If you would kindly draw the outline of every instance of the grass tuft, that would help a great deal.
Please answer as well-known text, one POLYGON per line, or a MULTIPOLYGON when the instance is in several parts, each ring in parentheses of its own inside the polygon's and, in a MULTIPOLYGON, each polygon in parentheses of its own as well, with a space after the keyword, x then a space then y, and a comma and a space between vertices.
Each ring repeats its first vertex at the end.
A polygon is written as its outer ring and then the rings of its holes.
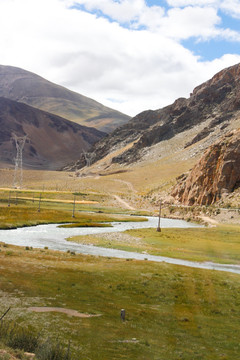
MULTIPOLYGON (((13 322, 9 322, 1 321, 0 326, 0 342, 13 349, 23 350, 25 352, 35 353, 36 357, 36 360, 69 360, 73 359, 70 353, 70 342, 66 350, 59 341, 54 342, 49 338, 46 340, 41 339, 40 334, 35 333, 32 328, 24 328, 13 322)), ((7 359, 7 353, 6 356, 4 355, 7 359)), ((0 357, 1 360, 1 354, 0 357)))

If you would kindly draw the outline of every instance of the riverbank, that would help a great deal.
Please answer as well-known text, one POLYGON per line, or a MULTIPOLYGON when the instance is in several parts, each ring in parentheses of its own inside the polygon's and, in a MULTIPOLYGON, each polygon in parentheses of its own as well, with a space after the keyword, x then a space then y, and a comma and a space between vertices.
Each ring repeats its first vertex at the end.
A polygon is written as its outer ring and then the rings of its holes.
MULTIPOLYGON (((239 322, 240 276, 232 273, 208 270, 144 260, 133 260, 130 254, 124 259, 78 254, 68 241, 64 251, 51 251, 48 244, 41 243, 41 249, 34 249, 26 241, 28 233, 33 234, 38 227, 9 230, 15 234, 14 238, 22 247, 0 243, 0 264, 1 278, 0 305, 3 313, 10 305, 11 307, 6 319, 15 321, 22 326, 30 327, 46 337, 56 338, 67 347, 70 340, 73 352, 78 359, 88 359, 95 360, 110 359, 117 360, 121 358, 135 360, 156 359, 213 360, 217 359, 238 360, 240 351, 238 335, 240 328, 239 322), (30 308, 65 309, 65 312, 31 312, 30 308), (126 320, 122 322, 120 316, 121 308, 126 310, 126 320), (70 317, 71 311, 86 315, 85 317, 70 317), (20 229, 23 235, 18 235, 20 229), (91 317, 87 315, 101 315, 91 317)), ((143 259, 155 253, 204 261, 210 258, 217 262, 238 262, 239 228, 234 227, 197 229, 162 229, 161 233, 156 232, 157 216, 151 229, 133 229, 120 233, 80 236, 83 242, 106 247, 120 247, 126 250, 140 252, 143 259)), ((44 203, 43 211, 38 214, 36 201, 31 207, 29 200, 25 203, 12 204, 7 210, 7 196, 2 207, 13 214, 14 224, 21 223, 21 211, 28 223, 39 215, 44 221, 54 213, 65 221, 67 217, 72 222, 72 203, 44 203)), ((76 217, 86 220, 104 218, 113 216, 97 211, 106 211, 110 212, 110 208, 100 208, 89 204, 87 210, 95 213, 83 214, 84 205, 76 209, 76 217)), ((70 231, 74 229, 61 229, 52 224, 50 235, 59 244, 60 236, 58 231, 70 231)), ((48 236, 48 225, 41 225, 42 229, 40 240, 48 236)), ((100 231, 107 232, 103 227, 100 231)), ((123 214, 118 217, 119 221, 123 214)))
POLYGON ((43 336, 56 338, 67 346, 69 339, 74 353, 78 355, 78 359, 120 359, 124 353, 125 359, 138 360, 160 358, 171 360, 182 358, 186 360, 212 360, 219 359, 238 360, 240 351, 238 335, 240 330, 239 315, 240 275, 184 267, 163 263, 96 257, 53 251, 46 249, 27 249, 3 244, 0 248, 1 279, 0 306, 3 311, 11 306, 6 320, 14 319, 23 326, 28 326, 41 332, 43 336), (57 312, 43 312, 39 313, 30 311, 32 307, 62 308, 74 310, 80 313, 102 316, 80 318, 57 312), (126 320, 122 323, 119 312, 123 307, 126 312, 126 320))
POLYGON ((169 219, 161 219, 162 231, 158 232, 155 226, 156 218, 150 217, 147 222, 124 222, 112 223, 111 227, 104 228, 88 227, 83 228, 63 227, 57 225, 57 224, 45 225, 27 228, 20 228, 13 230, 0 230, 0 238, 4 243, 32 248, 50 249, 95 256, 142 260, 147 260, 155 262, 164 262, 172 264, 196 268, 222 271, 240 274, 240 240, 240 228, 223 228, 212 229, 200 228, 193 224, 182 221, 169 219), (66 241, 67 237, 70 241, 66 241), (112 238, 111 242, 108 240, 112 238))
POLYGON ((104 233, 92 235, 78 236, 71 237, 69 240, 80 244, 97 246, 128 251, 136 252, 147 255, 163 256, 175 259, 180 259, 199 262, 208 262, 240 265, 240 227, 236 226, 218 225, 220 226, 207 228, 203 227, 187 228, 183 229, 179 228, 162 228, 162 232, 157 232, 156 228, 144 229, 136 229, 128 230, 122 233, 104 233))

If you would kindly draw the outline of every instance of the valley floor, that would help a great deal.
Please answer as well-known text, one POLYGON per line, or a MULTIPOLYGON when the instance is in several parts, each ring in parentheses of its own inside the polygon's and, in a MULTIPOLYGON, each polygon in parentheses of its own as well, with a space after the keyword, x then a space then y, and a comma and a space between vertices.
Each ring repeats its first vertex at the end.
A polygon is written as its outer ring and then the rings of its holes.
POLYGON ((232 360, 239 359, 239 307, 240 279, 239 275, 229 274, 214 271, 200 270, 165 264, 159 264, 143 261, 107 259, 43 250, 28 249, 1 245, 0 259, 1 263, 1 293, 0 302, 2 311, 12 306, 4 321, 14 320, 24 327, 29 326, 47 337, 57 338, 67 345, 69 339, 76 359, 181 359, 191 360, 200 359, 213 360, 222 358, 232 360), (75 310, 87 317, 76 317, 66 311, 37 312, 31 310, 37 307, 75 310), (126 310, 126 320, 122 322, 120 316, 120 309, 126 310), (101 316, 92 317, 88 316, 92 314, 101 316))
MULTIPOLYGON (((72 360, 130 359, 145 360, 214 360, 218 359, 239 360, 240 275, 216 271, 187 268, 182 266, 151 262, 78 255, 72 252, 61 252, 12 246, 1 243, 0 250, 0 305, 2 314, 11 307, 3 322, 13 321, 23 328, 30 327, 33 332, 40 332, 44 339, 49 337, 59 340, 65 347, 71 340, 72 360), (120 319, 121 308, 126 310, 125 322, 120 319), (37 308, 57 311, 32 311, 37 308), (75 317, 76 312, 84 315, 75 317)), ((152 203, 134 185, 132 189, 123 181, 113 181, 109 178, 97 179, 94 187, 92 178, 79 179, 68 173, 57 173, 55 179, 52 173, 29 172, 26 188, 21 190, 9 188, 13 173, 5 171, 0 178, 0 212, 0 227, 26 226, 40 223, 59 222, 75 222, 80 226, 95 225, 113 219, 123 219, 126 214, 158 214, 158 202, 152 203), (128 208, 127 204, 137 210, 128 208), (76 201, 74 209, 74 196, 76 201)), ((164 229, 160 234, 154 229, 132 230, 125 233, 100 236, 82 237, 76 240, 84 243, 163 255, 199 261, 209 261, 240 264, 240 227, 235 224, 213 224, 209 227, 198 229, 164 229)), ((239 218, 239 210, 211 207, 197 209, 168 205, 162 209, 162 216, 179 217, 193 221, 202 216, 204 221, 237 222, 239 218)), ((3 338, 0 348, 6 348, 3 338)), ((24 359, 24 354, 14 357, 24 359)))

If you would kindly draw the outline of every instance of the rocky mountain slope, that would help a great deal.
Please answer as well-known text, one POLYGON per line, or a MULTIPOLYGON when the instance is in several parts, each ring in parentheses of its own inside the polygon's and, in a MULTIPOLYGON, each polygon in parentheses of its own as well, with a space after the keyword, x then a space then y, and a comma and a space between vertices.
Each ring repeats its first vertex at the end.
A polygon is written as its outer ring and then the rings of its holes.
POLYGON ((130 117, 117 111, 104 106, 101 104, 93 100, 63 87, 50 82, 35 74, 16 67, 6 66, 0 66, 0 97, 4 97, 16 101, 24 103, 37 108, 57 115, 85 126, 98 128, 96 129, 106 132, 110 132, 121 125, 127 123, 130 117))
MULTIPOLYGON (((155 111, 146 111, 138 115, 126 124, 118 128, 107 137, 103 139, 94 146, 92 150, 93 156, 93 163, 111 154, 119 153, 112 158, 112 163, 129 165, 143 160, 145 155, 157 144, 177 138, 180 134, 184 134, 184 139, 181 143, 181 149, 192 149, 195 147, 197 152, 201 152, 214 142, 219 136, 236 127, 239 122, 240 106, 240 63, 218 73, 210 80, 195 88, 189 98, 179 98, 171 105, 155 111), (199 150, 199 144, 201 144, 201 148, 199 150)), ((77 168, 85 165, 84 161, 79 161, 77 168)), ((162 152, 159 156, 163 156, 162 152)))
POLYGON ((228 133, 223 137, 207 149, 204 155, 187 176, 181 176, 178 180, 178 184, 174 189, 172 195, 181 203, 188 205, 210 205, 221 199, 221 197, 232 192, 240 187, 240 129, 228 133))
POLYGON ((36 109, 25 104, 16 102, 5 98, 0 98, 0 162, 6 166, 13 165, 16 154, 16 146, 13 137, 13 133, 19 137, 28 136, 23 153, 23 165, 25 168, 38 169, 51 169, 49 170, 59 169, 74 159, 78 159, 82 151, 87 149, 106 134, 95 129, 86 127, 67 120, 55 115, 36 109))
MULTIPOLYGON (((221 202, 223 207, 227 204, 234 206, 239 203, 240 195, 240 186, 238 189, 238 180, 234 181, 235 185, 228 187, 228 183, 233 183, 223 174, 228 165, 224 163, 216 165, 223 168, 223 173, 216 175, 217 183, 212 193, 210 184, 207 190, 203 188, 207 183, 211 183, 210 176, 207 169, 203 170, 198 182, 196 177, 189 179, 189 184, 183 183, 186 174, 198 163, 204 152, 226 134, 240 128, 240 63, 221 71, 208 81, 195 88, 188 99, 182 98, 178 99, 172 104, 162 109, 154 111, 146 111, 138 115, 129 122, 95 144, 91 150, 90 154, 92 165, 86 167, 86 160, 82 157, 76 162, 65 168, 69 170, 76 170, 77 176, 88 176, 88 181, 98 179, 99 184, 108 181, 115 187, 120 184, 126 184, 126 198, 133 205, 146 203, 149 209, 149 203, 157 205, 161 201, 173 203, 178 200, 187 204, 197 203, 201 204, 213 202, 219 198, 220 194, 222 198, 221 202), (183 188, 189 186, 186 191, 191 192, 192 196, 185 193, 183 198, 183 188), (221 189, 227 189, 230 196, 223 196, 226 192, 221 189), (190 183, 196 183, 195 187, 190 188, 190 183), (170 194, 177 187, 174 197, 170 194)), ((222 156, 229 161, 230 149, 227 156, 222 156)), ((234 168, 240 165, 235 163, 234 168)), ((215 154, 216 158, 221 155, 215 154)))

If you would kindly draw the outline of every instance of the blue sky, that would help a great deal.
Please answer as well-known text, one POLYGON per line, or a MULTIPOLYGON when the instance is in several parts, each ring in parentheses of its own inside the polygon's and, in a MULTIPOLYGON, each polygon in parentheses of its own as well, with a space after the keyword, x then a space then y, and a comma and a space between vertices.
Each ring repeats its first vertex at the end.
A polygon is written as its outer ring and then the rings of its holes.
MULTIPOLYGON (((199 41, 194 38, 190 38, 182 42, 183 45, 195 53, 195 54, 200 56, 202 61, 213 60, 222 56, 229 53, 232 54, 240 54, 240 45, 239 41, 234 41, 226 39, 218 38, 214 38, 204 41, 199 41)), ((240 18, 234 18, 230 16, 219 11, 218 13, 221 19, 220 26, 225 29, 230 29, 239 32, 240 30, 240 18)))
POLYGON ((149 109, 157 109, 169 104, 179 97, 188 97, 194 87, 205 81, 224 68, 240 62, 240 0, 90 0, 0 0, 0 64, 17 66, 36 73, 50 80, 94 99, 104 104, 133 116, 142 111, 149 109))

